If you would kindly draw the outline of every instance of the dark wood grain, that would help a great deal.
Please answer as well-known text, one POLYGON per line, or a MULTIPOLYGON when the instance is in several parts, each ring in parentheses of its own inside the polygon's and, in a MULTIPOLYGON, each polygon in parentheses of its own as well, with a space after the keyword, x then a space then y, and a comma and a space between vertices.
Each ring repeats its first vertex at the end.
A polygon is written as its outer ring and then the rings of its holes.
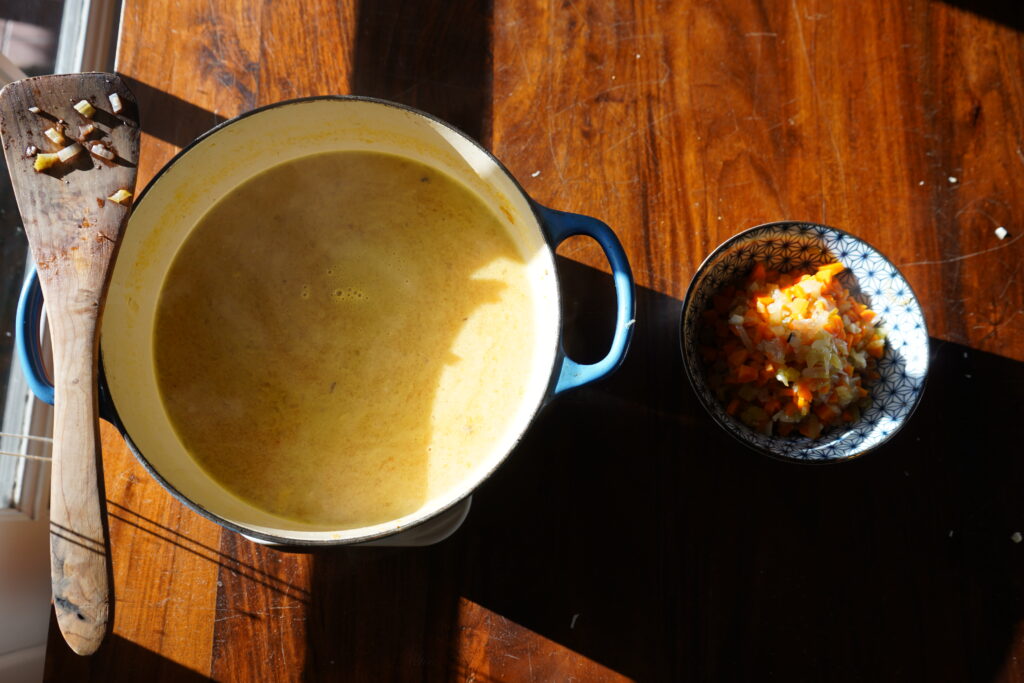
MULTIPOLYGON (((1024 527, 1024 470, 1016 427, 1024 418, 1024 56, 1019 14, 986 3, 976 12, 938 1, 831 3, 817 0, 638 2, 495 0, 487 3, 126 1, 118 67, 138 93, 145 129, 140 170, 146 179, 193 136, 220 119, 281 98, 351 92, 395 99, 451 120, 489 145, 538 202, 603 218, 622 238, 639 285, 636 337, 628 360, 613 378, 559 399, 543 412, 504 467, 476 493, 468 521, 454 537, 433 548, 401 550, 352 548, 298 555, 259 547, 186 511, 142 471, 111 430, 103 431, 117 605, 113 640, 89 661, 75 661, 51 641, 48 679, 133 680, 142 664, 159 681, 190 671, 219 680, 552 680, 1019 681, 1024 679, 1024 547, 1010 538, 1024 527), (899 265, 919 295, 933 338, 931 378, 922 404, 907 428, 879 452, 849 465, 808 469, 770 461, 733 443, 702 413, 683 376, 676 332, 681 298, 698 263, 721 241, 751 224, 780 219, 820 220, 864 237, 899 265)), ((598 247, 579 237, 560 248, 568 349, 582 359, 599 357, 609 335, 611 283, 598 247)))

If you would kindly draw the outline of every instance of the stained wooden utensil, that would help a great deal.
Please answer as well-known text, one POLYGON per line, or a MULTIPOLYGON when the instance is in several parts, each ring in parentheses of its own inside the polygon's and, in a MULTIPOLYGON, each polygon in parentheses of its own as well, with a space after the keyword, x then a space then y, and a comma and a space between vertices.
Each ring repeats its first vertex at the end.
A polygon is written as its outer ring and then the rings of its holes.
POLYGON ((121 79, 112 74, 90 73, 29 78, 7 85, 0 94, 0 128, 7 164, 44 295, 53 348, 55 398, 54 437, 50 511, 51 576, 55 611, 61 631, 71 648, 79 654, 90 654, 98 648, 107 630, 111 585, 98 429, 97 361, 99 321, 118 243, 130 209, 128 204, 110 200, 120 190, 134 192, 139 145, 136 101, 121 79), (77 153, 39 172, 35 168, 39 153, 53 153, 62 149, 77 153), (74 107, 84 99, 96 111, 82 113, 74 107), (45 134, 51 128, 61 132, 56 143, 45 134))

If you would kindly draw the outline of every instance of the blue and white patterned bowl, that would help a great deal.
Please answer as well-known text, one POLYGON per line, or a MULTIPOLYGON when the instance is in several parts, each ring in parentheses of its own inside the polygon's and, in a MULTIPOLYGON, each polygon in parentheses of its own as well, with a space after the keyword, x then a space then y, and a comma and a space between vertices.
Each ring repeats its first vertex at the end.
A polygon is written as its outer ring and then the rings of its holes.
POLYGON ((744 444, 756 450, 784 460, 811 463, 827 463, 853 459, 887 442, 911 416, 924 392, 929 360, 929 340, 925 320, 913 291, 898 269, 872 246, 844 231, 822 225, 798 222, 777 222, 751 228, 727 240, 710 254, 693 277, 684 301, 680 330, 682 354, 687 375, 699 399, 718 424, 744 444), (754 431, 725 412, 705 382, 705 368, 698 345, 701 313, 707 309, 710 297, 722 287, 745 275, 757 260, 776 270, 808 269, 837 260, 848 268, 838 277, 853 295, 878 313, 887 339, 884 356, 878 363, 879 380, 865 384, 870 391, 871 404, 858 422, 826 430, 819 438, 767 436, 754 431))

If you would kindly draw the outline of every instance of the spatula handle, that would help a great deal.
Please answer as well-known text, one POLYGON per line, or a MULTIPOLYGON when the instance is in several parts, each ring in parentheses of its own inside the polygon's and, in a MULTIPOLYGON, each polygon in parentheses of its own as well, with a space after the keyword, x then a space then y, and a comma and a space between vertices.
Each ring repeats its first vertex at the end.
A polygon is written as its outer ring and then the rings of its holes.
POLYGON ((97 354, 98 334, 95 311, 87 310, 95 303, 87 297, 82 302, 69 302, 82 308, 81 313, 51 319, 55 382, 54 438, 50 520, 51 575, 55 611, 60 629, 71 648, 80 655, 90 654, 98 648, 107 630, 109 603, 109 546, 102 506, 105 499, 98 461, 100 456, 98 427, 97 354))

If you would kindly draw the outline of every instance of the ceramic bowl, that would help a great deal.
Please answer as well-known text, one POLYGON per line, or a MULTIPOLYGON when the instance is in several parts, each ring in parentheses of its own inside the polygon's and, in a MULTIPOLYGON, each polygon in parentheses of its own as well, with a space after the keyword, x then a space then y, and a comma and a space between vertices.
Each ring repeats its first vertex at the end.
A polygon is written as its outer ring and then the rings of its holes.
POLYGON ((929 361, 929 340, 925 320, 915 295, 898 268, 872 246, 847 232, 827 226, 800 222, 776 222, 748 229, 727 240, 710 254, 695 273, 684 300, 680 330, 683 361, 688 378, 701 403, 715 421, 730 434, 752 449, 783 460, 810 463, 827 463, 850 460, 881 446, 895 435, 912 415, 924 391, 929 361), (706 383, 706 368, 698 350, 701 313, 707 309, 712 295, 724 286, 745 275, 760 260, 773 270, 810 269, 823 264, 838 261, 848 268, 838 277, 854 296, 878 313, 887 338, 884 355, 876 364, 880 379, 864 383, 870 392, 871 403, 857 422, 829 429, 813 440, 803 436, 768 436, 754 431, 727 413, 706 383))

